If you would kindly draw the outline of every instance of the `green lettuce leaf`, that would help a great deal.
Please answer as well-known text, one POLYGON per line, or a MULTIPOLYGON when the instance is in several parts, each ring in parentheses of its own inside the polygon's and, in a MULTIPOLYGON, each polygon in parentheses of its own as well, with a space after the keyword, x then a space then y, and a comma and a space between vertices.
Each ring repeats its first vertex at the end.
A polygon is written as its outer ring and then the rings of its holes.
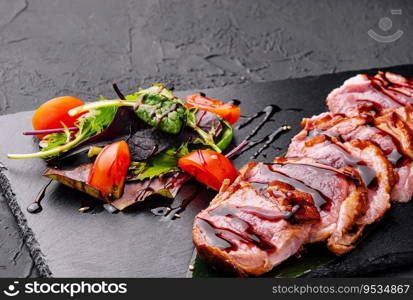
POLYGON ((99 133, 110 124, 113 119, 117 109, 117 107, 112 106, 103 107, 94 109, 83 115, 77 120, 77 126, 79 127, 79 131, 76 135, 84 135, 83 140, 91 136, 95 135, 99 133))
POLYGON ((41 151, 47 151, 53 149, 66 143, 67 142, 67 138, 66 134, 62 132, 63 133, 54 133, 46 135, 42 140, 40 145, 41 145, 42 148, 41 151))
POLYGON ((186 113, 186 109, 182 101, 176 98, 171 91, 166 89, 164 85, 158 84, 144 90, 140 90, 134 94, 125 96, 126 100, 136 102, 135 111, 139 118, 148 124, 170 134, 178 134, 181 130, 182 126, 184 126, 184 118, 186 113))

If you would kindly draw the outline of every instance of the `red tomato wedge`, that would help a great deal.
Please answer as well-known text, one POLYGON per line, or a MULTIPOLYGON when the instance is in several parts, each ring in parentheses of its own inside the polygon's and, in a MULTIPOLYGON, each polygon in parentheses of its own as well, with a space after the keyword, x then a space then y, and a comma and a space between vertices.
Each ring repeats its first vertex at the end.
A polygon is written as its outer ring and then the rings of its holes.
MULTIPOLYGON (((69 96, 65 96, 52 99, 46 102, 39 107, 35 112, 32 118, 32 123, 33 129, 38 130, 44 130, 49 129, 62 128, 62 122, 68 127, 72 127, 79 116, 80 115, 72 117, 68 115, 68 111, 75 107, 83 105, 84 103, 83 101, 75 97, 69 96)), ((38 135, 39 138, 42 138, 46 135, 38 135)))
POLYGON ((211 188, 217 191, 219 190, 224 180, 228 178, 232 184, 238 175, 238 172, 229 159, 223 155, 210 150, 197 150, 186 155, 178 160, 178 166, 183 170, 196 178, 200 182, 205 184, 211 188))
POLYGON ((240 118, 240 109, 237 105, 233 104, 225 103, 221 101, 198 94, 194 94, 186 97, 185 102, 186 107, 190 108, 194 107, 202 110, 209 111, 216 114, 221 116, 225 120, 231 124, 235 124, 240 118))
POLYGON ((131 162, 130 152, 127 144, 124 140, 105 146, 104 148, 98 155, 94 163, 91 171, 89 175, 87 183, 100 191, 104 197, 111 198, 119 198, 122 194, 128 169, 131 162))

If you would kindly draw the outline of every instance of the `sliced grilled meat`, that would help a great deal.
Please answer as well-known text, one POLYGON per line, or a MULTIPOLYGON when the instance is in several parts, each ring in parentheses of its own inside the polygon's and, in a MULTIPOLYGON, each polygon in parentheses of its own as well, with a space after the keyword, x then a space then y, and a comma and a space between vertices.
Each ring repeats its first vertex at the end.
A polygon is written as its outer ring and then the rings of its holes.
POLYGON ((300 250, 303 244, 308 241, 313 227, 322 228, 329 232, 326 237, 330 236, 333 230, 328 228, 335 228, 338 218, 338 212, 342 203, 346 202, 349 197, 354 197, 354 182, 340 172, 328 167, 324 168, 317 164, 290 163, 286 160, 275 164, 249 163, 241 170, 240 175, 232 185, 223 188, 213 200, 208 208, 199 213, 195 219, 193 230, 193 240, 200 256, 215 266, 242 276, 263 274, 300 250))
POLYGON ((276 158, 272 164, 252 163, 246 165, 234 183, 230 185, 224 184, 220 192, 207 208, 196 217, 193 229, 193 239, 201 257, 215 264, 242 275, 260 275, 301 250, 302 244, 326 240, 330 250, 338 255, 350 251, 366 226, 380 219, 390 207, 390 199, 402 202, 409 201, 413 192, 413 81, 396 74, 379 72, 376 76, 358 75, 345 81, 343 85, 330 93, 327 98, 327 104, 331 112, 303 120, 303 130, 293 138, 285 158, 276 158))
POLYGON ((359 111, 381 110, 386 109, 404 107, 404 103, 399 100, 398 98, 394 97, 388 93, 386 88, 379 79, 364 74, 360 74, 347 80, 346 80, 342 86, 332 91, 327 98, 327 104, 330 111, 336 113, 346 112, 346 114, 351 114, 355 116, 359 115, 359 111))
POLYGON ((304 130, 299 134, 297 139, 301 139, 304 136, 313 137, 319 134, 323 134, 338 139, 342 141, 349 142, 357 139, 371 142, 380 148, 394 167, 395 175, 399 177, 395 186, 393 189, 391 198, 395 201, 406 202, 410 200, 413 194, 413 185, 404 186, 409 182, 410 173, 412 169, 413 149, 413 144, 411 130, 397 114, 393 112, 389 112, 381 116, 373 118, 365 115, 356 117, 348 118, 340 114, 325 113, 315 116, 310 119, 304 119, 302 123, 304 130))
POLYGON ((316 163, 313 159, 304 157, 305 158, 276 158, 274 168, 302 182, 307 184, 320 191, 324 191, 324 196, 330 201, 320 208, 320 221, 313 225, 305 243, 310 243, 327 240, 329 249, 336 254, 342 254, 351 250, 354 246, 354 244, 362 232, 364 227, 355 225, 358 219, 363 216, 366 210, 367 190, 364 186, 359 184, 348 172, 339 170, 329 166, 316 163), (330 180, 329 176, 341 176, 347 179, 344 181, 336 181, 336 178, 330 180))
POLYGON ((404 106, 412 108, 413 106, 413 81, 404 77, 400 75, 389 72, 379 72, 375 77, 374 75, 374 80, 378 81, 381 86, 383 90, 382 92, 386 94, 390 97, 403 104, 404 106))
MULTIPOLYGON (((310 230, 311 224, 293 224, 284 219, 285 212, 290 208, 289 204, 285 207, 274 198, 265 196, 244 179, 242 174, 233 184, 218 194, 211 203, 209 207, 197 215, 194 222, 193 231, 193 241, 201 258, 219 269, 242 276, 263 274, 299 251, 310 230), (253 213, 256 210, 259 214, 253 213)), ((241 173, 249 172, 256 165, 250 164, 245 167, 241 173)))
POLYGON ((334 113, 341 113, 351 117, 356 117, 363 114, 382 115, 388 112, 395 112, 413 131, 413 88, 412 81, 394 73, 388 73, 379 72, 376 76, 372 77, 364 74, 360 74, 345 81, 342 86, 333 90, 327 97, 327 104, 330 111, 334 113))
MULTIPOLYGON (((375 118, 375 126, 393 137, 393 140, 398 148, 389 154, 388 158, 393 159, 394 170, 398 178, 397 182, 393 188, 391 195, 391 200, 399 202, 408 202, 413 196, 413 135, 412 130, 406 122, 401 117, 400 108, 398 113, 393 111, 389 111, 375 118), (399 158, 396 164, 394 163, 398 156, 399 158)), ((376 144, 380 146, 380 142, 376 144)))
POLYGON ((323 134, 308 138, 305 134, 301 133, 294 137, 287 153, 287 157, 310 157, 319 163, 331 166, 353 174, 362 183, 368 188, 368 207, 364 216, 359 220, 360 224, 370 224, 380 219, 390 207, 390 196, 391 188, 395 181, 393 167, 381 150, 371 142, 358 140, 342 143, 323 134))
POLYGON ((399 107, 399 108, 383 110, 379 112, 380 117, 381 116, 391 115, 394 113, 396 114, 398 118, 404 122, 411 132, 413 132, 413 111, 411 108, 407 107, 399 107))

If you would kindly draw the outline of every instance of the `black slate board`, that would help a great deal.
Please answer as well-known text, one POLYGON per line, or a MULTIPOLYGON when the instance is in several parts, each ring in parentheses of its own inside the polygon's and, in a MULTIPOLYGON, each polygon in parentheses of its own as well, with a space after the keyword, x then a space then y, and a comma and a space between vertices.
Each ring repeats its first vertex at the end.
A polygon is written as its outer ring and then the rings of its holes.
MULTIPOLYGON (((191 226, 194 215, 207 205, 213 194, 196 183, 190 183, 185 189, 190 192, 197 190, 199 194, 187 207, 178 219, 153 215, 151 209, 168 205, 163 198, 154 198, 118 214, 111 214, 103 210, 82 214, 77 211, 85 196, 58 183, 52 184, 43 203, 44 210, 39 214, 26 213, 26 208, 47 180, 40 176, 45 164, 40 160, 6 160, 5 153, 31 152, 37 149, 31 139, 20 134, 25 129, 30 128, 31 111, 0 117, 0 126, 3 130, 0 139, 0 160, 8 169, 2 169, 1 188, 18 220, 20 227, 42 276, 73 277, 89 276, 94 277, 184 277, 192 256, 191 226)), ((243 115, 250 115, 269 104, 275 104, 283 108, 260 131, 256 138, 265 137, 284 124, 292 125, 294 129, 282 136, 256 160, 271 161, 274 156, 283 154, 292 136, 298 132, 300 119, 325 111, 324 99, 327 94, 349 77, 360 72, 373 73, 377 70, 350 72, 240 86, 232 86, 204 91, 210 96, 225 100, 240 99, 243 115)), ((413 240, 408 234, 413 225, 413 204, 396 205, 381 223, 375 226, 356 250, 308 276, 353 276, 402 265, 411 264, 413 260, 413 240)), ((413 66, 400 66, 389 69, 413 78, 413 66)), ((235 160, 236 167, 242 166, 257 149, 252 149, 235 160)), ((248 127, 236 132, 235 142, 241 141, 252 128, 248 127)), ((178 196, 170 206, 174 207, 183 199, 178 196)))

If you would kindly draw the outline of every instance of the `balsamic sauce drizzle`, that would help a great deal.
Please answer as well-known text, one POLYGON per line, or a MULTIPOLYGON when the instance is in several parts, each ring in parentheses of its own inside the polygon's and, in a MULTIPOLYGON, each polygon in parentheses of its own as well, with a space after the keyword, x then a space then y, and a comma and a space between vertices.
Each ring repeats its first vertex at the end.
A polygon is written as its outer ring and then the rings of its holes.
POLYGON ((249 145, 249 148, 245 148, 241 153, 255 146, 264 142, 263 146, 258 149, 257 150, 250 158, 251 159, 255 159, 277 139, 284 133, 290 130, 292 128, 289 126, 282 126, 275 131, 271 134, 259 140, 254 142, 249 145))
MULTIPOLYGON (((251 140, 267 122, 271 121, 272 116, 276 113, 282 111, 280 107, 276 105, 268 105, 262 110, 249 117, 244 117, 247 119, 236 127, 234 127, 238 130, 244 128, 249 125, 255 120, 263 116, 259 123, 252 129, 242 143, 248 142, 248 144, 235 154, 231 153, 231 155, 235 158, 254 147, 263 143, 264 143, 262 147, 258 149, 249 159, 256 159, 261 153, 272 145, 275 140, 279 138, 282 134, 291 129, 291 126, 284 125, 280 127, 271 134, 264 137, 256 141, 251 141, 251 140)), ((300 111, 303 109, 297 108, 288 108, 285 110, 296 111, 300 111)))
POLYGON ((335 148, 341 152, 343 160, 347 166, 350 166, 357 170, 360 176, 362 181, 366 187, 370 187, 375 183, 377 176, 375 170, 368 166, 367 166, 365 162, 363 161, 358 160, 351 155, 351 154, 347 152, 347 150, 336 144, 332 144, 335 148))
POLYGON ((216 225, 206 218, 198 218, 197 221, 201 230, 205 234, 209 244, 210 245, 228 252, 231 251, 236 251, 238 247, 236 242, 254 245, 263 251, 272 252, 276 250, 276 247, 269 241, 265 238, 261 236, 254 230, 254 226, 244 218, 242 218, 242 214, 248 214, 263 220, 271 222, 277 222, 283 220, 289 220, 295 212, 299 209, 299 205, 295 205, 291 211, 275 211, 264 209, 259 207, 247 206, 242 207, 225 205, 227 206, 218 206, 209 212, 209 216, 224 216, 229 218, 238 226, 230 227, 221 227, 216 225))
POLYGON ((41 201, 44 199, 46 192, 47 189, 51 183, 52 183, 53 179, 50 179, 42 188, 34 201, 27 207, 27 211, 34 214, 42 211, 41 201))
MULTIPOLYGON (((374 169, 368 166, 367 166, 366 162, 357 159, 353 156, 344 148, 340 145, 335 143, 328 139, 331 144, 336 150, 340 152, 342 159, 346 166, 352 167, 358 172, 360 176, 362 181, 366 187, 372 187, 376 182, 377 175, 374 169)), ((343 139, 341 136, 333 132, 327 130, 323 131, 323 130, 314 129, 307 133, 307 139, 310 139, 316 136, 323 135, 329 138, 332 137, 339 137, 343 139)), ((393 155, 395 160, 400 153, 396 150, 397 154, 392 152, 388 155, 393 155)))
POLYGON ((392 165, 397 167, 402 159, 406 157, 396 148, 391 151, 391 152, 386 155, 387 159, 392 163, 392 165))
MULTIPOLYGON (((310 194, 313 200, 315 205, 319 211, 329 207, 332 200, 319 190, 299 180, 289 176, 285 173, 281 171, 276 169, 275 166, 282 167, 284 164, 273 163, 271 164, 266 164, 268 170, 272 172, 272 174, 268 174, 269 180, 274 181, 278 181, 283 182, 289 185, 294 187, 294 189, 310 194)), ((305 165, 309 167, 316 168, 315 166, 305 165)), ((328 169, 323 171, 328 172, 328 169)), ((333 173, 335 171, 329 171, 333 173)), ((262 183, 261 181, 256 183, 262 183)))
POLYGON ((277 212, 271 210, 267 210, 259 207, 247 206, 240 207, 234 206, 219 206, 209 212, 211 216, 238 216, 242 213, 250 214, 264 220, 275 222, 284 219, 289 219, 290 217, 287 211, 283 211, 277 212))
POLYGON ((401 147, 400 143, 397 138, 396 138, 391 134, 384 131, 378 128, 377 128, 382 136, 388 136, 391 140, 395 147, 391 149, 393 150, 390 152, 386 152, 383 150, 387 158, 392 164, 393 166, 397 167, 400 163, 400 162, 404 161, 406 157, 401 149, 401 147))
POLYGON ((236 158, 243 153, 260 144, 264 143, 263 146, 258 149, 257 150, 250 158, 251 159, 256 159, 263 151, 271 146, 273 142, 277 139, 284 133, 290 130, 291 128, 292 127, 288 126, 285 125, 280 127, 271 134, 264 137, 256 141, 250 141, 246 139, 238 146, 240 146, 236 154, 234 150, 229 152, 227 157, 231 157, 236 158))
POLYGON ((248 140, 252 137, 256 135, 259 130, 264 126, 264 124, 268 122, 275 113, 281 111, 281 108, 276 105, 268 105, 262 110, 247 118, 247 120, 234 128, 238 130, 243 128, 250 124, 256 119, 264 115, 262 119, 257 125, 249 134, 245 139, 248 140))
MULTIPOLYGON (((227 226, 217 225, 208 218, 202 217, 198 217, 197 222, 209 245, 220 249, 227 252, 236 251, 240 243, 255 246, 264 251, 271 252, 276 250, 275 246, 254 230, 254 226, 247 220, 246 214, 251 215, 265 221, 274 222, 291 219, 300 208, 300 205, 295 204, 291 211, 275 211, 258 207, 247 206, 243 207, 226 205, 222 206, 218 206, 208 212, 209 216, 224 216, 231 219, 234 226, 227 226)), ((310 194, 318 211, 330 209, 332 200, 319 190, 299 180, 289 176, 282 171, 283 163, 272 163, 263 165, 259 172, 254 172, 250 178, 245 178, 249 182, 267 186, 274 181, 279 181, 287 184, 293 187, 297 190, 310 194)), ((334 174, 344 175, 333 170, 323 168, 323 172, 330 172, 334 174)), ((305 166, 318 169, 318 166, 304 164, 305 166)))
POLYGON ((232 250, 234 251, 238 249, 236 243, 231 242, 230 234, 234 240, 234 238, 239 240, 244 239, 242 236, 233 233, 228 229, 221 228, 215 227, 213 223, 205 219, 198 218, 197 221, 202 232, 207 236, 207 240, 208 244, 212 246, 223 250, 228 252, 232 250), (226 231, 226 237, 224 235, 226 231))

